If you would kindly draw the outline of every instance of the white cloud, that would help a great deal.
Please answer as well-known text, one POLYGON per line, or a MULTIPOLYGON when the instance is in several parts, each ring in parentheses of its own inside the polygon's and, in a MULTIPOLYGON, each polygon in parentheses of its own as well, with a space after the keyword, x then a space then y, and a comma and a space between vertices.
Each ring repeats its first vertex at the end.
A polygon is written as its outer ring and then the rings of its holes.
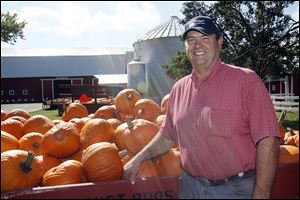
POLYGON ((109 30, 116 32, 137 32, 143 30, 148 30, 160 23, 160 15, 154 6, 149 2, 111 2, 112 6, 107 6, 108 3, 100 3, 96 5, 94 1, 91 5, 99 7, 99 10, 93 13, 83 4, 78 4, 75 2, 62 2, 55 8, 36 6, 24 7, 19 14, 20 18, 28 22, 23 32, 31 31, 29 32, 52 34, 62 37, 71 38, 77 38, 84 34, 93 32, 102 33, 109 30))
POLYGON ((295 21, 299 21, 299 2, 296 6, 296 8, 294 12, 292 12, 291 16, 295 21))

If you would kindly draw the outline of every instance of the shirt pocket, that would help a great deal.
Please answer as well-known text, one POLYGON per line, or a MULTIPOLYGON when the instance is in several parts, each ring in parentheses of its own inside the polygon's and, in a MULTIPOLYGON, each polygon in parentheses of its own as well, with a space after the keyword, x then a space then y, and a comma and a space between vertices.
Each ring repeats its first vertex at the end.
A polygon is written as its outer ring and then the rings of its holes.
POLYGON ((206 117, 200 116, 200 120, 203 127, 202 127, 208 135, 209 134, 210 134, 217 137, 228 138, 232 138, 236 133, 237 135, 238 125, 240 122, 240 111, 239 109, 221 108, 217 108, 211 107, 206 117))

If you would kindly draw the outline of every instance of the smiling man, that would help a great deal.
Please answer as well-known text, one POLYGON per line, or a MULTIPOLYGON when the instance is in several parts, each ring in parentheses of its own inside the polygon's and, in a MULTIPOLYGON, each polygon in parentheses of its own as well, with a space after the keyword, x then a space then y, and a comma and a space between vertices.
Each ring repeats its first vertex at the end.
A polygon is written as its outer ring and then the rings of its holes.
POLYGON ((238 199, 245 198, 270 198, 271 190, 275 175, 279 150, 279 131, 275 111, 271 99, 263 82, 256 73, 249 69, 226 64, 220 61, 220 53, 223 41, 223 35, 211 18, 204 16, 198 16, 187 22, 183 36, 186 49, 187 56, 192 65, 193 69, 191 74, 179 80, 173 87, 170 94, 166 118, 155 138, 131 160, 124 167, 124 177, 133 180, 138 172, 140 164, 143 160, 152 158, 168 150, 174 143, 178 143, 181 157, 181 162, 184 172, 180 179, 180 198, 215 198, 219 199, 224 198, 238 199))

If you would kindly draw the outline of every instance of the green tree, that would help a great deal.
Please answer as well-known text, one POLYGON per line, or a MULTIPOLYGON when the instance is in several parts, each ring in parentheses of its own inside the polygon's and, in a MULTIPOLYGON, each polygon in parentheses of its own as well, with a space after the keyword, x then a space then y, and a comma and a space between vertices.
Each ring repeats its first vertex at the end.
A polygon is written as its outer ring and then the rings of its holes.
MULTIPOLYGON (((263 79, 270 77, 276 78, 291 74, 299 73, 299 21, 294 21, 290 16, 283 13, 284 9, 292 5, 295 1, 219 1, 211 5, 207 5, 202 2, 184 2, 182 12, 185 16, 181 23, 185 23, 190 19, 199 15, 206 15, 211 17, 218 24, 220 29, 223 33, 224 38, 223 47, 220 55, 222 60, 227 63, 249 68, 253 70, 263 79)), ((172 59, 170 63, 163 66, 172 77, 175 74, 170 71, 178 71, 175 67, 184 67, 178 64, 182 63, 181 59, 188 59, 180 54, 176 58, 172 59)), ((176 75, 177 79, 185 75, 188 70, 183 70, 181 74, 176 75)))
POLYGON ((19 22, 18 21, 18 16, 16 13, 12 14, 11 15, 8 11, 7 13, 1 13, 1 42, 9 43, 13 45, 16 43, 18 37, 22 38, 20 39, 25 39, 23 31, 24 28, 27 23, 25 21, 19 22))

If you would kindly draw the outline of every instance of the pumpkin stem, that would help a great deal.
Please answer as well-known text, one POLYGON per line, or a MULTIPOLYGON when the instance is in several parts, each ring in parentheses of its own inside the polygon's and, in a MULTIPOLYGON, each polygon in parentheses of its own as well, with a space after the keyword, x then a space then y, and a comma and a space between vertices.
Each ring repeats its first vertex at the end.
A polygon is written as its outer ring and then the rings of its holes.
POLYGON ((32 145, 34 148, 38 148, 40 145, 40 144, 36 142, 37 143, 33 143, 32 145))
POLYGON ((126 116, 125 120, 129 129, 131 130, 134 126, 132 122, 132 118, 128 116, 126 116))
POLYGON ((28 155, 25 161, 21 163, 20 162, 20 166, 21 170, 27 174, 32 170, 31 165, 34 158, 34 154, 33 151, 29 150, 28 153, 28 155))
POLYGON ((57 132, 56 134, 55 132, 55 136, 58 140, 59 139, 63 138, 63 134, 59 132, 57 132))
POLYGON ((278 123, 281 124, 282 124, 285 119, 287 112, 287 110, 283 110, 281 113, 280 118, 279 116, 278 123))
POLYGON ((122 150, 118 152, 119 156, 120 160, 121 159, 126 156, 128 152, 127 149, 123 149, 125 150, 122 150))
POLYGON ((144 109, 139 109, 138 112, 138 116, 140 116, 144 113, 144 109))
POLYGON ((119 116, 119 111, 115 111, 114 113, 113 111, 112 118, 118 118, 119 116))

